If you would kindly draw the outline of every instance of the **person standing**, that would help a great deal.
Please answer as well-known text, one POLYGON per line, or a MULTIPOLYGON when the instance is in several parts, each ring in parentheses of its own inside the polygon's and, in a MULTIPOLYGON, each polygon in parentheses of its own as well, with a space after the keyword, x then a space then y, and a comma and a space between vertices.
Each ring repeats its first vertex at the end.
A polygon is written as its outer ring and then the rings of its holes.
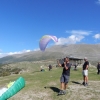
POLYGON ((88 73, 89 61, 88 62, 87 57, 84 58, 83 71, 83 83, 81 83, 85 86, 89 85, 88 84, 88 73))
POLYGON ((49 65, 49 71, 53 68, 51 67, 53 66, 49 65))
POLYGON ((98 62, 97 69, 98 70, 97 74, 100 74, 100 62, 98 62))
POLYGON ((40 66, 40 71, 43 71, 43 66, 40 66))
POLYGON ((75 65, 74 70, 78 70, 77 69, 78 64, 76 63, 75 62, 74 67, 75 65))
POLYGON ((67 57, 65 58, 64 59, 63 65, 62 63, 61 65, 58 61, 58 65, 61 67, 63 67, 63 71, 60 79, 61 87, 61 89, 59 93, 57 94, 60 95, 66 94, 66 89, 67 89, 70 76, 70 71, 71 65, 69 61, 69 58, 67 57))

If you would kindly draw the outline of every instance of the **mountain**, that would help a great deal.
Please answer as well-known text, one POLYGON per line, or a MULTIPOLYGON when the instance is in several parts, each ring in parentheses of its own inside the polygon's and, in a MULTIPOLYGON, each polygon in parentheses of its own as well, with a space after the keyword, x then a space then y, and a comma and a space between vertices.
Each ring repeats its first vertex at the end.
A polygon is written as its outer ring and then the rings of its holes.
POLYGON ((39 50, 37 51, 33 51, 26 53, 21 54, 17 54, 0 58, 0 62, 1 64, 8 63, 18 62, 27 61, 33 61, 48 60, 62 58, 68 56, 82 58, 86 57, 91 61, 93 62, 94 61, 98 62, 100 58, 100 44, 73 44, 69 45, 56 45, 48 48, 43 52, 39 50))

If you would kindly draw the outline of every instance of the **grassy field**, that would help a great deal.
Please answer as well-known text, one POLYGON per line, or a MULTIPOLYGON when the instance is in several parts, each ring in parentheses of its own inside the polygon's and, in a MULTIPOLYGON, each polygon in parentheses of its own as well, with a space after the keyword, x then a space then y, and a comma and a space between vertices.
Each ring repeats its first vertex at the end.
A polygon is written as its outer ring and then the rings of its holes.
POLYGON ((37 67, 34 71, 29 73, 29 72, 17 75, 13 75, 4 77, 0 77, 0 88, 4 87, 5 85, 11 81, 13 81, 17 79, 17 78, 21 76, 24 77, 24 78, 26 82, 26 86, 20 91, 15 95, 8 100, 100 100, 100 75, 97 75, 97 71, 96 68, 89 67, 89 85, 88 87, 84 87, 84 86, 80 84, 83 82, 82 79, 82 69, 80 68, 79 67, 77 71, 74 71, 72 67, 71 72, 71 74, 69 83, 66 95, 57 96, 58 93, 60 88, 60 82, 59 82, 62 71, 62 68, 58 67, 57 68, 55 67, 50 71, 49 72, 47 68, 44 69, 47 71, 41 72, 40 71, 40 67, 37 67))

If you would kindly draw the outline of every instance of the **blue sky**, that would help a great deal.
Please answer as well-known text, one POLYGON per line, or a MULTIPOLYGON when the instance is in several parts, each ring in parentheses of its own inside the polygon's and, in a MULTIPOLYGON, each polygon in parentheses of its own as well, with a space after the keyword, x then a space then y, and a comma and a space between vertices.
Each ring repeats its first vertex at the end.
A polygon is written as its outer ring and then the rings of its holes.
POLYGON ((39 48, 39 41, 42 36, 48 34, 57 36, 58 40, 57 45, 62 44, 77 44, 81 43, 94 44, 99 44, 100 42, 100 0, 0 0, 0 57, 2 57, 8 55, 21 53, 25 52, 29 52, 33 50, 38 50, 39 48))

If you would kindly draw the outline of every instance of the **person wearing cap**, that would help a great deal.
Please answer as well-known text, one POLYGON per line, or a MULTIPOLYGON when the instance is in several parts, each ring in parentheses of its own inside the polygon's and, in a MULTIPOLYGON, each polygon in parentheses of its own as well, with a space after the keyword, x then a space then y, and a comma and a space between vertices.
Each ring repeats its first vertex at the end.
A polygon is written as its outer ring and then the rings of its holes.
POLYGON ((83 71, 83 83, 81 83, 85 86, 89 85, 88 84, 88 73, 89 61, 88 62, 87 57, 84 58, 83 71))
POLYGON ((61 85, 61 89, 59 93, 57 94, 60 95, 66 94, 66 89, 67 89, 70 76, 70 71, 71 65, 69 61, 69 58, 67 56, 65 59, 64 57, 64 61, 63 64, 60 64, 58 60, 58 65, 63 68, 63 71, 60 79, 61 85))

